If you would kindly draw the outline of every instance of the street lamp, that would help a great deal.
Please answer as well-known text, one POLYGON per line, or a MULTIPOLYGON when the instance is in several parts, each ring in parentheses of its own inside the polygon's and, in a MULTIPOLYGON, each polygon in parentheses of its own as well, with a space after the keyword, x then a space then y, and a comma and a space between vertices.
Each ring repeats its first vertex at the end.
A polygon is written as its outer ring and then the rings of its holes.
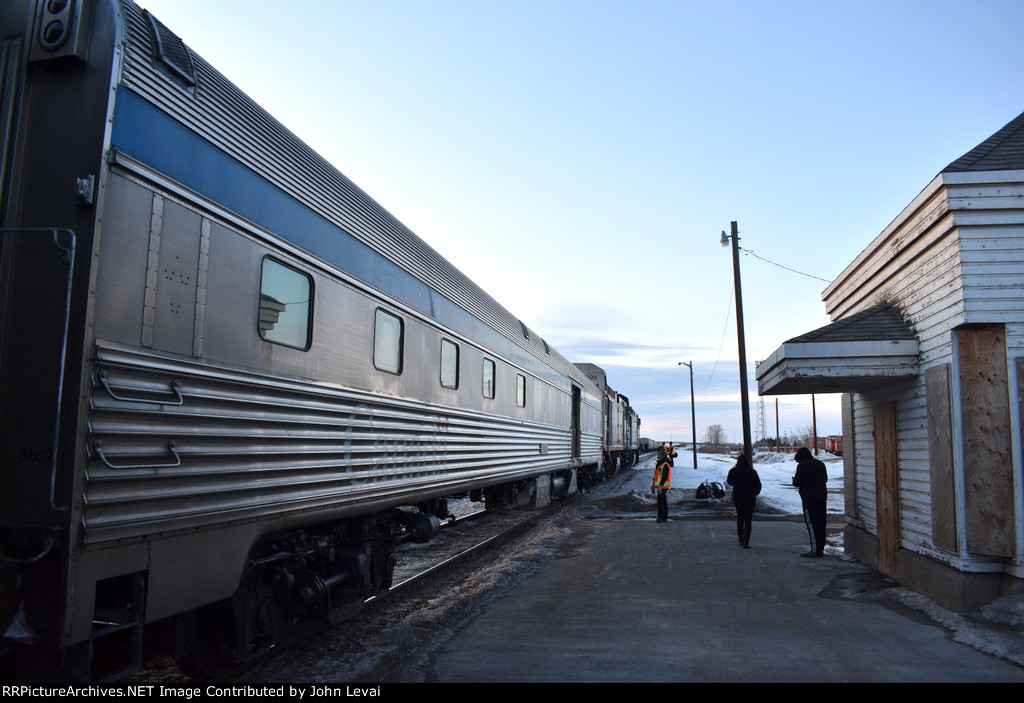
POLYGON ((728 247, 731 239, 732 247, 738 342, 743 431, 744 439, 744 452, 749 460, 753 459, 752 453, 747 380, 746 358, 740 274, 738 235, 738 223, 734 220, 731 224, 731 235, 727 235, 723 230, 720 241, 723 247, 728 247))
POLYGON ((679 362, 678 365, 684 365, 689 367, 690 378, 691 411, 692 433, 693 470, 697 470, 697 449, 696 434, 695 411, 695 405, 693 379, 693 371, 692 362, 679 362))

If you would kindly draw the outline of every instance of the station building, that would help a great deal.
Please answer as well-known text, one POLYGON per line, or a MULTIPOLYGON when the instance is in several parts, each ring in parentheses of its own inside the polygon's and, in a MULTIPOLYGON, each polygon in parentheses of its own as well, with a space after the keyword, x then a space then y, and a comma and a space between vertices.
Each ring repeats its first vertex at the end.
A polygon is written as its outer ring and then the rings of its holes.
POLYGON ((821 294, 832 324, 786 341, 755 370, 760 395, 843 393, 843 447, 847 553, 949 609, 969 612, 1000 596, 1024 591, 1024 479, 1022 468, 1022 400, 1024 396, 1024 117, 1023 113, 991 137, 945 167, 821 294))

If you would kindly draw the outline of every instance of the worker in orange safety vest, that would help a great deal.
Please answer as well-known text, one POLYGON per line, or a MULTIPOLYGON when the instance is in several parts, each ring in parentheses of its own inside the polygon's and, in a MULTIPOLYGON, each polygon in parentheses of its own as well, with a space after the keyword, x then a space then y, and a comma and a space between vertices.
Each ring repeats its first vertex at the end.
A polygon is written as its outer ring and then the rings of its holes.
POLYGON ((652 490, 657 496, 657 523, 667 522, 668 517, 667 492, 671 484, 671 468, 674 462, 672 458, 675 453, 669 446, 663 446, 658 453, 652 486, 652 490))

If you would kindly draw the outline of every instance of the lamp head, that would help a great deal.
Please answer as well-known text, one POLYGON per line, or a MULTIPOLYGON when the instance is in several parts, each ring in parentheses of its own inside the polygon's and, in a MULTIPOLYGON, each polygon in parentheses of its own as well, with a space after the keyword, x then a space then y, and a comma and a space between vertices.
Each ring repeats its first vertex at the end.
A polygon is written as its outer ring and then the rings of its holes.
POLYGON ((720 243, 723 248, 729 246, 729 236, 722 230, 720 243))

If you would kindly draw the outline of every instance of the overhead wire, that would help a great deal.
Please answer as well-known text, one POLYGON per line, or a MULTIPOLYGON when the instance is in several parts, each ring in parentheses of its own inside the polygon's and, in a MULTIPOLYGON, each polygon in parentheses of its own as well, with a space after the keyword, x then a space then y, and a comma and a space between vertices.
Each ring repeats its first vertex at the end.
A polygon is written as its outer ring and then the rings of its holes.
MULTIPOLYGON (((709 387, 720 359, 726 333, 728 329, 734 292, 730 292, 730 297, 729 306, 726 312, 726 321, 723 328, 723 332, 715 362, 708 380, 701 390, 705 390, 709 387)), ((827 279, 821 278, 796 269, 791 268, 765 258, 746 248, 740 246, 739 250, 760 260, 791 272, 827 283, 832 283, 827 279)))
POLYGON ((832 281, 825 279, 776 263, 761 256, 748 249, 741 247, 740 251, 755 257, 756 258, 783 269, 811 278, 828 283, 832 281))
POLYGON ((730 318, 730 313, 732 306, 734 292, 730 292, 729 304, 726 313, 726 318, 721 340, 716 359, 707 383, 700 390, 706 390, 709 386, 712 380, 719 361, 724 343, 725 336, 728 329, 730 318))

